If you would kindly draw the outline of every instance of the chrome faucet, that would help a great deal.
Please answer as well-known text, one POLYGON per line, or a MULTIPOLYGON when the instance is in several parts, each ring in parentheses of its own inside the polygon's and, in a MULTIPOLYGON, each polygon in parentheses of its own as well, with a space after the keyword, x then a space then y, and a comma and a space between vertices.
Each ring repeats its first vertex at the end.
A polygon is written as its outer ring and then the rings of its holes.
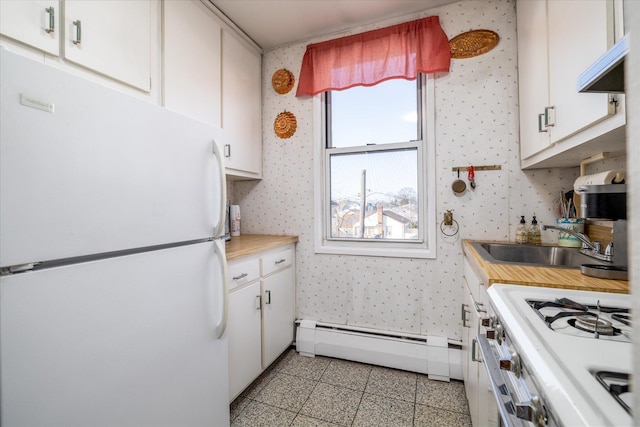
POLYGON ((582 243, 581 253, 596 259, 609 262, 612 262, 613 256, 613 248, 612 244, 606 247, 605 254, 601 254, 601 246, 600 242, 592 242, 587 235, 569 229, 551 225, 546 225, 542 224, 540 229, 544 230, 551 229, 561 231, 571 235, 579 239, 582 243))

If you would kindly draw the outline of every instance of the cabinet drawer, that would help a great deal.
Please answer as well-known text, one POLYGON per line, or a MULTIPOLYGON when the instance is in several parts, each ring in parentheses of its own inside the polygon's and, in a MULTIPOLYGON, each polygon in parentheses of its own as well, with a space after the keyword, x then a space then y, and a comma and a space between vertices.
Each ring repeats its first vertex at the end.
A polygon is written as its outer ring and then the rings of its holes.
POLYGON ((258 279, 260 275, 260 266, 258 258, 252 258, 248 259, 244 259, 228 262, 228 274, 229 288, 230 290, 235 288, 252 282, 258 279))
POLYGON ((290 248, 285 249, 275 252, 267 254, 262 257, 262 275, 265 276, 271 273, 279 270, 291 265, 293 261, 294 253, 293 248, 289 247, 290 248))

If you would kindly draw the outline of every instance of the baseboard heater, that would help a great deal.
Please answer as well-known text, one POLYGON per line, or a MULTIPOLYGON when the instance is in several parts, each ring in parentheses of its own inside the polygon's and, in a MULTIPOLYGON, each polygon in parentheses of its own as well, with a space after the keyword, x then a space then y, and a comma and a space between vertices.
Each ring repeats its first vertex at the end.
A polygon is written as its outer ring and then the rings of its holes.
POLYGON ((358 327, 318 322, 311 320, 298 320, 296 330, 296 350, 303 356, 326 356, 426 374, 432 379, 447 381, 454 379, 463 380, 461 342, 448 339, 444 337, 405 334, 358 327))

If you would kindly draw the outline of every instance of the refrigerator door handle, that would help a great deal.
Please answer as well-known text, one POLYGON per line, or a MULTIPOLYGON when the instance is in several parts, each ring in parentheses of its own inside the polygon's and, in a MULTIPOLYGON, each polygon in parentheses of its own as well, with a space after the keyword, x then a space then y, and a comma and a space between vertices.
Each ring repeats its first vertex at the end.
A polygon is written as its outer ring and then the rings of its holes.
POLYGON ((224 240, 220 239, 216 239, 215 242, 216 250, 222 269, 222 279, 223 283, 221 289, 223 293, 222 304, 222 314, 220 322, 216 327, 216 334, 218 339, 222 338, 226 329, 228 316, 228 276, 226 257, 225 253, 224 240))
POLYGON ((220 185, 221 187, 219 204, 220 208, 219 222, 215 228, 214 237, 217 238, 223 235, 224 231, 225 224, 226 218, 226 201, 227 197, 226 192, 227 188, 226 181, 226 175, 225 170, 224 157, 221 153, 217 143, 214 139, 212 142, 213 148, 213 152, 218 162, 220 177, 220 185))

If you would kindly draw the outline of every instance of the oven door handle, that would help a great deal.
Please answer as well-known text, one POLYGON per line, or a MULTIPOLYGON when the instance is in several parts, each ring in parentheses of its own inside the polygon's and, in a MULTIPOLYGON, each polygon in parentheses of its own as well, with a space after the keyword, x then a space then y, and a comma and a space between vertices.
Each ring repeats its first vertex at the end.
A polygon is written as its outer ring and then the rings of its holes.
POLYGON ((516 409, 509 392, 490 344, 485 334, 481 334, 476 336, 484 363, 487 370, 492 389, 498 403, 498 407, 503 424, 507 427, 513 427, 522 425, 521 421, 516 416, 516 409))

